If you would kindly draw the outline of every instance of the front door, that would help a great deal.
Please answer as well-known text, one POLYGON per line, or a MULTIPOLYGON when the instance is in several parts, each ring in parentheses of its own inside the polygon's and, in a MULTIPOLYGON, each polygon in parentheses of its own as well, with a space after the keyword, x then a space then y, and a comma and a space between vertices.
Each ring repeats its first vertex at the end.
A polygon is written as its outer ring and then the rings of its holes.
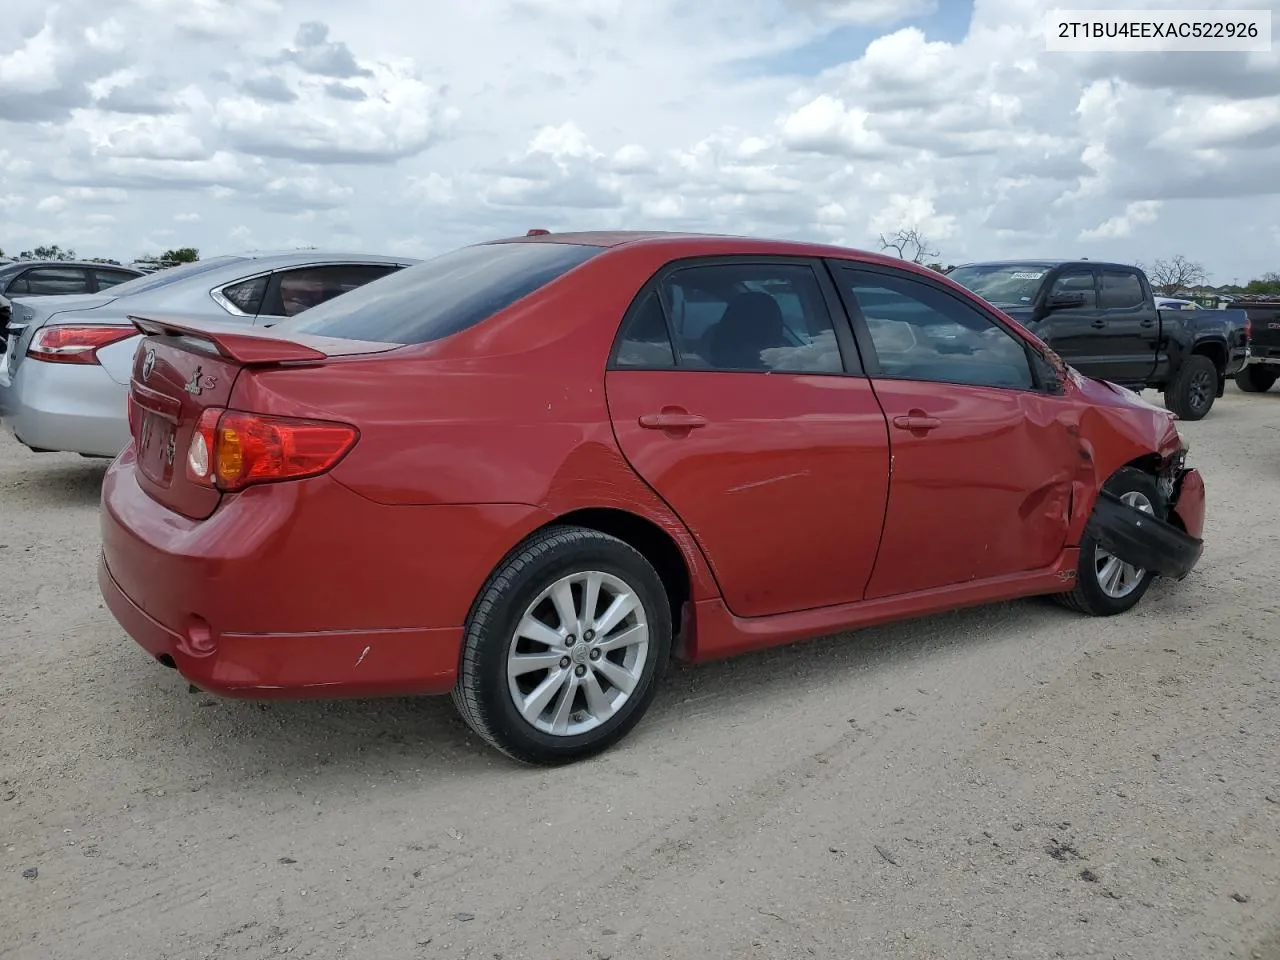
POLYGON ((872 382, 890 428, 891 486, 881 547, 865 598, 881 598, 1047 568, 1057 561, 1065 544, 1077 447, 1068 431, 1066 401, 1036 389, 1026 345, 990 316, 942 286, 891 268, 835 266, 837 284, 859 332, 872 382))
POLYGON ((1107 319, 1107 344, 1110 354, 1106 379, 1129 385, 1143 385, 1153 374, 1156 368, 1160 329, 1154 302, 1138 271, 1121 267, 1101 267, 1099 271, 1099 304, 1107 319))
POLYGON ((1114 370, 1114 345, 1111 341, 1108 315, 1100 305, 1095 272, 1089 267, 1066 269, 1056 277, 1046 293, 1046 304, 1058 295, 1083 295, 1085 301, 1081 306, 1060 308, 1046 314, 1029 328, 1068 363, 1087 376, 1108 377, 1114 370))
POLYGON ((667 270, 644 291, 627 314, 605 383, 616 440, 631 465, 680 517, 703 549, 730 611, 740 617, 758 617, 861 600, 875 562, 887 496, 889 457, 886 423, 868 379, 860 375, 850 330, 832 322, 835 293, 821 264, 802 259, 717 258, 667 270))

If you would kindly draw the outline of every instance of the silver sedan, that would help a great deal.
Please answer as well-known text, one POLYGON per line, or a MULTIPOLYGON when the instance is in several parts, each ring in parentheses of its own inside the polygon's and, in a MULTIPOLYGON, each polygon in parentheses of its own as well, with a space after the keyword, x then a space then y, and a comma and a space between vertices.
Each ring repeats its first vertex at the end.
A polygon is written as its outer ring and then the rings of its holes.
POLYGON ((267 326, 419 261, 411 259, 302 251, 286 253, 225 256, 174 267, 128 281, 100 294, 14 298, 4 353, 0 357, 0 415, 7 430, 32 450, 70 452, 93 457, 114 457, 129 443, 127 400, 133 359, 140 336, 127 317, 148 314, 198 321, 240 321, 247 325, 267 326))

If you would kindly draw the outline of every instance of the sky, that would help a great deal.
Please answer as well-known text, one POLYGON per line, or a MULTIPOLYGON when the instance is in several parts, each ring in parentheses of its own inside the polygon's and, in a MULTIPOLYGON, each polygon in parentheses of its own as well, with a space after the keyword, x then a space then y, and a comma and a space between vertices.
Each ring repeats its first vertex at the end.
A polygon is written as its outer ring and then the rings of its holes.
MULTIPOLYGON (((0 247, 10 254, 45 243, 124 261, 177 246, 197 246, 203 255, 302 246, 423 256, 532 228, 680 230, 807 239, 878 250, 880 234, 915 226, 945 263, 1012 257, 1086 257, 1144 263, 1181 254, 1204 265, 1215 284, 1280 270, 1280 47, 1268 53, 1053 53, 1045 51, 1044 18, 1050 7, 1109 7, 1089 0, 471 0, 4 0, 0 21, 0 247)), ((1125 8, 1269 8, 1280 28, 1280 0, 1125 0, 1125 8)))

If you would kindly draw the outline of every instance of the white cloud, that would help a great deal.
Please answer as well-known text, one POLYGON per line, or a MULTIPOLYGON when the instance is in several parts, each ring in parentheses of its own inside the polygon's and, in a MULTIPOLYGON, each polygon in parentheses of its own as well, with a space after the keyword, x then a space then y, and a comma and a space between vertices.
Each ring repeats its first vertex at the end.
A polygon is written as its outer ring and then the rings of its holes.
POLYGON ((37 213, 48 214, 59 214, 66 210, 68 205, 66 200, 62 197, 57 195, 51 195, 42 199, 36 204, 35 209, 37 213))
MULTIPOLYGON (((102 6, 83 0, 8 0, 0 34, 0 208, 23 213, 6 243, 30 230, 33 242, 76 242, 79 253, 124 258, 180 229, 181 241, 208 251, 292 242, 427 252, 529 228, 654 227, 811 238, 876 249, 878 234, 916 225, 947 260, 1054 254, 1082 242, 1104 246, 1108 256, 1138 262, 1182 252, 1223 278, 1272 270, 1278 252, 1269 231, 1280 216, 1280 53, 1223 56, 1049 55, 1043 51, 1043 16, 1054 0, 974 0, 971 21, 958 23, 959 6, 923 0, 707 0, 694 6, 669 0, 512 0, 440 6, 369 0, 357 7, 289 0, 117 0, 102 6), (116 222, 89 222, 107 203, 116 222)), ((1171 0, 1133 0, 1129 6, 1168 6, 1171 0)))
POLYGON ((1094 228, 1082 231, 1079 236, 1081 240, 1098 240, 1117 239, 1130 237, 1136 227, 1143 224, 1154 223, 1157 219, 1162 205, 1160 201, 1135 201, 1127 205, 1123 213, 1109 218, 1094 228))

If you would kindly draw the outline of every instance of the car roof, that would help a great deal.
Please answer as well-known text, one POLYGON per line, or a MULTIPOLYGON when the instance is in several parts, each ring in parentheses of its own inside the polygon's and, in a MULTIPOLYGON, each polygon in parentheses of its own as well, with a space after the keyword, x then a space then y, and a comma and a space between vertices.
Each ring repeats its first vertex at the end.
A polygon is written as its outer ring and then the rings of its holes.
POLYGON ((718 252, 737 254, 780 255, 853 259, 917 268, 932 273, 927 267, 898 258, 861 249, 808 241, 705 233, 625 230, 606 230, 554 233, 496 239, 487 243, 559 243, 588 245, 609 248, 644 245, 670 248, 673 253, 683 251, 693 254, 713 255, 718 252))
POLYGON ((20 268, 55 266, 66 266, 80 268, 97 268, 113 270, 121 270, 132 273, 142 273, 138 269, 124 264, 102 262, 82 260, 19 260, 17 261, 0 261, 0 272, 8 273, 20 268))
POLYGON ((955 268, 980 266, 987 267, 1010 266, 1036 266, 1048 268, 1056 268, 1066 266, 1081 266, 1111 268, 1116 268, 1126 270, 1134 270, 1139 269, 1135 265, 1115 262, 1077 258, 1020 258, 1016 259, 975 261, 957 264, 955 268))

